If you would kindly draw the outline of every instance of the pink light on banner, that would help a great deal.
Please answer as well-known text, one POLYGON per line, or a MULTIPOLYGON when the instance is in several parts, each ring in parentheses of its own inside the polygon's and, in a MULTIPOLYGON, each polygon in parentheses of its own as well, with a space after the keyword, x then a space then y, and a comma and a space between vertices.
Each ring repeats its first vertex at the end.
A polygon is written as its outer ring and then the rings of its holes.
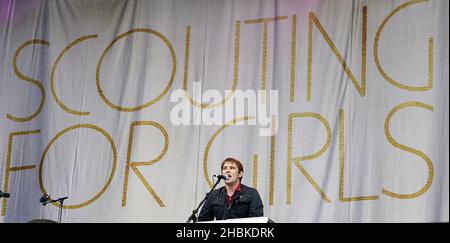
POLYGON ((4 1, 0 1, 0 24, 6 23, 8 19, 8 17, 9 19, 11 14, 12 16, 12 11, 13 1, 11 0, 2 0, 4 1))
POLYGON ((30 14, 30 12, 35 10, 39 5, 45 3, 41 0, 0 0, 0 25, 4 25, 8 22, 12 21, 16 22, 19 21, 30 14))

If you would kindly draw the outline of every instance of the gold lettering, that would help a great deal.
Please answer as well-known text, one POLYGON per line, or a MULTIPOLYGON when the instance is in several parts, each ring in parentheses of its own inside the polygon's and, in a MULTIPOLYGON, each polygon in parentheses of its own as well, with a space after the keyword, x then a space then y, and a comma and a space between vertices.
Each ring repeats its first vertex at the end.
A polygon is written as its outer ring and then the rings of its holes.
POLYGON ((401 199, 409 199, 421 196, 423 194, 428 190, 431 185, 433 181, 434 175, 434 169, 433 164, 430 158, 424 153, 418 150, 405 145, 403 145, 395 141, 390 132, 389 125, 391 119, 396 112, 401 109, 408 107, 417 107, 433 111, 433 107, 429 105, 419 102, 412 101, 410 102, 405 102, 398 105, 391 110, 387 116, 385 121, 384 128, 386 137, 390 144, 396 148, 416 155, 420 157, 425 161, 428 168, 428 177, 426 182, 424 186, 415 193, 407 194, 401 194, 393 192, 387 189, 382 189, 383 194, 396 198, 401 199))
POLYGON ((367 8, 365 5, 363 8, 362 41, 362 45, 361 78, 361 85, 358 84, 356 79, 353 74, 350 70, 346 63, 344 59, 319 21, 315 15, 312 11, 309 15, 308 42, 308 53, 307 88, 307 101, 311 101, 311 91, 312 69, 312 33, 313 23, 314 23, 326 41, 341 64, 345 72, 362 98, 365 96, 366 86, 366 62, 367 24, 367 8))
POLYGON ((303 113, 292 113, 289 115, 288 128, 288 150, 287 179, 287 204, 290 205, 292 200, 291 191, 291 185, 292 163, 294 163, 297 167, 307 179, 310 183, 319 193, 326 202, 330 203, 331 201, 325 193, 304 168, 300 163, 302 161, 311 160, 318 157, 324 153, 328 148, 330 144, 331 140, 331 129, 327 121, 320 114, 316 113, 308 112, 303 113), (311 155, 307 155, 298 157, 292 157, 292 142, 293 144, 292 130, 293 122, 294 118, 308 118, 306 117, 314 118, 320 121, 325 127, 327 131, 327 140, 323 147, 317 152, 311 155))
POLYGON ((258 155, 256 154, 254 154, 253 165, 253 186, 256 190, 257 188, 257 183, 258 167, 258 155))
POLYGON ((161 207, 165 207, 163 202, 142 174, 137 167, 140 166, 149 166, 161 160, 167 151, 169 143, 169 138, 167 133, 163 126, 156 122, 152 121, 138 121, 132 123, 130 127, 130 132, 128 148, 127 157, 127 163, 125 173, 125 177, 122 198, 122 207, 126 207, 128 180, 130 168, 131 167, 138 177, 159 205, 161 207), (152 126, 158 128, 164 136, 165 142, 164 147, 160 154, 154 159, 149 161, 141 162, 131 162, 131 155, 133 144, 134 128, 137 126, 152 126))
POLYGON ((18 78, 33 84, 37 86, 39 89, 41 93, 41 100, 39 105, 37 111, 30 115, 31 116, 23 117, 18 117, 11 115, 7 113, 7 119, 17 122, 24 122, 29 121, 36 117, 41 111, 44 105, 45 101, 45 91, 44 87, 40 81, 31 78, 26 76, 20 72, 17 66, 17 61, 19 53, 27 46, 37 44, 49 46, 49 42, 44 40, 36 39, 32 40, 30 40, 26 42, 19 47, 15 53, 13 60, 13 67, 14 71, 18 78))
POLYGON ((293 15, 292 24, 291 44, 291 69, 290 88, 290 102, 294 102, 295 100, 295 73, 296 49, 296 26, 297 20, 296 15, 293 15))
POLYGON ((212 136, 208 142, 203 155, 203 164, 204 176, 208 184, 212 189, 213 185, 213 184, 209 176, 208 171, 208 157, 212 144, 218 135, 226 128, 234 124, 237 124, 238 122, 255 119, 255 117, 253 116, 247 116, 245 117, 240 117, 227 122, 216 131, 212 136))
MULTIPOLYGON (((72 130, 83 128, 93 129, 103 135, 110 143, 113 154, 113 164, 111 173, 106 183, 102 189, 92 198, 85 202, 75 205, 64 205, 63 208, 68 209, 76 209, 84 207, 92 203, 98 199, 106 190, 109 186, 114 176, 117 165, 117 154, 116 147, 113 140, 109 134, 105 131, 99 127, 91 124, 79 124, 64 129, 60 132, 53 138, 51 140, 46 147, 43 153, 40 161, 39 176, 40 189, 43 194, 48 194, 45 188, 43 181, 44 176, 43 173, 44 160, 50 148, 56 141, 59 138, 66 133, 72 130)), ((54 206, 60 207, 59 203, 53 203, 54 206)))
POLYGON ((133 29, 118 36, 109 44, 103 53, 99 61, 97 66, 96 77, 96 84, 98 92, 103 101, 110 107, 116 110, 126 112, 132 112, 140 110, 150 106, 157 102, 165 96, 171 87, 174 80, 176 68, 176 57, 175 52, 171 43, 165 36, 158 32, 152 29, 142 28, 136 28, 138 29, 133 29), (146 103, 142 105, 135 107, 125 107, 119 106, 114 104, 110 101, 106 97, 101 87, 100 80, 100 75, 101 67, 102 63, 106 56, 108 52, 113 46, 116 42, 125 37, 136 32, 140 32, 149 33, 154 35, 158 37, 166 44, 170 51, 172 58, 172 71, 171 75, 170 80, 162 93, 160 93, 157 97, 146 103))
MULTIPOLYGON (((274 177, 275 159, 275 135, 272 135, 271 138, 271 142, 270 161, 270 178, 269 197, 269 205, 271 205, 272 206, 274 202, 273 203, 274 197, 274 177)), ((274 124, 273 122, 272 124, 274 124)), ((274 134, 273 132, 272 134, 274 134)))
MULTIPOLYGON (((266 90, 266 77, 267 57, 268 36, 268 23, 270 22, 274 22, 280 20, 286 20, 288 16, 275 16, 277 17, 269 18, 265 18, 249 20, 245 20, 245 24, 250 24, 263 23, 263 39, 262 66, 262 73, 261 90, 266 90)), ((263 105, 265 102, 265 96, 264 94, 262 101, 263 105)))
POLYGON ((397 13, 401 10, 406 8, 414 4, 421 3, 428 1, 429 0, 414 0, 405 3, 399 6, 386 17, 381 24, 378 29, 375 37, 373 50, 375 63, 378 70, 383 77, 383 78, 396 87, 402 89, 410 91, 426 91, 431 89, 433 85, 433 38, 428 38, 428 82, 426 86, 422 86, 418 87, 405 85, 395 80, 386 74, 384 70, 381 66, 378 54, 378 45, 383 29, 389 20, 397 13))
POLYGON ((65 111, 71 114, 78 115, 89 115, 89 112, 83 112, 74 110, 67 107, 57 96, 55 91, 54 82, 55 75, 56 69, 58 65, 64 54, 70 50, 73 47, 83 41, 94 38, 97 38, 97 35, 87 35, 81 37, 77 39, 71 43, 66 47, 63 50, 59 55, 56 60, 52 68, 52 70, 50 80, 51 93, 57 104, 65 111))
POLYGON ((339 187, 339 200, 342 202, 358 201, 369 200, 378 200, 380 196, 368 196, 348 197, 344 197, 344 154, 345 144, 344 146, 345 140, 344 119, 344 110, 340 108, 340 113, 339 134, 339 187))
POLYGON ((190 37, 191 27, 188 25, 186 33, 185 55, 184 73, 183 80, 183 89, 185 90, 185 94, 193 105, 202 109, 210 109, 218 107, 223 105, 228 100, 232 97, 236 89, 238 84, 239 64, 239 58, 240 36, 240 21, 236 21, 235 26, 234 52, 234 64, 233 81, 231 91, 224 99, 219 102, 215 103, 205 104, 200 102, 200 104, 190 96, 188 92, 188 79, 189 59, 190 41, 190 37))
MULTIPOLYGON (((27 170, 36 168, 35 167, 35 165, 30 165, 15 167, 11 167, 12 148, 14 136, 27 135, 40 133, 40 130, 33 130, 29 131, 25 131, 13 132, 9 133, 8 140, 7 160, 6 165, 4 183, 3 191, 8 191, 9 187, 9 180, 10 172, 15 171, 27 170)), ((6 198, 3 198, 2 203, 2 210, 1 215, 4 216, 6 215, 7 202, 6 198)))

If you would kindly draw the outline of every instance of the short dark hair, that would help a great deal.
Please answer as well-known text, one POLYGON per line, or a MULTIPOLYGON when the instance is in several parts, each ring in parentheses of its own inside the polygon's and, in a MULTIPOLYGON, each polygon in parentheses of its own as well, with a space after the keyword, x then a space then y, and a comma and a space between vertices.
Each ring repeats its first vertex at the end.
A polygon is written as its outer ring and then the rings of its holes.
MULTIPOLYGON (((234 158, 230 157, 227 158, 222 162, 221 167, 221 172, 223 169, 223 167, 226 162, 230 162, 235 164, 236 165, 238 169, 238 173, 242 171, 243 173, 244 171, 244 170, 241 162, 238 160, 234 158)), ((242 180, 243 176, 240 178, 240 182, 242 180)))

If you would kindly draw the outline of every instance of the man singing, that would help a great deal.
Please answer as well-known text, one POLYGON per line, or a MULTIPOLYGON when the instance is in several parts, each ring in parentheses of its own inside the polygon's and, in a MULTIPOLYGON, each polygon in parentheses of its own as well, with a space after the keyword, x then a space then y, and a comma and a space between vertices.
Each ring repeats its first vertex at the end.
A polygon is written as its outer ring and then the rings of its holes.
POLYGON ((222 162, 221 167, 222 175, 226 176, 225 186, 215 190, 209 194, 207 199, 200 212, 198 219, 198 221, 222 220, 236 218, 255 217, 259 217, 263 216, 263 205, 259 194, 256 190, 241 183, 243 175, 243 167, 241 162, 233 158, 227 158, 222 162))

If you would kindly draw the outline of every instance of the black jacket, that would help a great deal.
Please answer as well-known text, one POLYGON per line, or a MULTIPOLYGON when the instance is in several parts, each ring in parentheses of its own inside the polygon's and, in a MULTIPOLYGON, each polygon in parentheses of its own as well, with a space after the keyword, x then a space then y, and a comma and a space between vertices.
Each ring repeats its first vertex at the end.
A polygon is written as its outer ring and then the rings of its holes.
POLYGON ((200 212, 198 219, 198 221, 210 221, 215 219, 220 220, 236 218, 255 217, 263 216, 263 204, 259 194, 256 190, 250 187, 241 184, 241 191, 236 191, 232 199, 231 207, 229 206, 226 200, 226 188, 224 187, 215 190, 209 194, 207 199, 200 212))

